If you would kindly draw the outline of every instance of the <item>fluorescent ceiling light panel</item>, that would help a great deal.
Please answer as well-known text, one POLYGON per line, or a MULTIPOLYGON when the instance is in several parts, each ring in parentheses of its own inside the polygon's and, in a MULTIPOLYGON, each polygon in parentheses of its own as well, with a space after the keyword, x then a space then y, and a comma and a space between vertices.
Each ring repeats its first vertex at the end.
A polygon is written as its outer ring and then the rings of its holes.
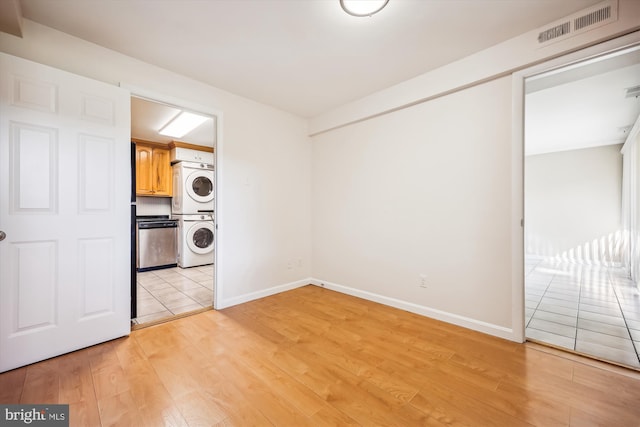
POLYGON ((210 117, 203 116, 189 112, 183 111, 166 124, 166 125, 158 131, 162 135, 178 138, 182 137, 196 128, 206 121, 210 117))

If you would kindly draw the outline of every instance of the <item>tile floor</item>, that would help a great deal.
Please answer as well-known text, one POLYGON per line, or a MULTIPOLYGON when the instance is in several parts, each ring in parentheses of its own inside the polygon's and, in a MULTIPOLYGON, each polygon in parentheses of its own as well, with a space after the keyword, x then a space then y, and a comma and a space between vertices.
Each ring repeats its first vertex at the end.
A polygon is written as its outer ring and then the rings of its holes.
POLYGON ((137 273, 137 318, 132 322, 141 324, 212 306, 213 302, 213 265, 208 265, 183 269, 178 267, 137 273))
POLYGON ((531 257, 525 259, 525 310, 526 338, 550 344, 640 369, 640 292, 622 268, 608 267, 531 257))

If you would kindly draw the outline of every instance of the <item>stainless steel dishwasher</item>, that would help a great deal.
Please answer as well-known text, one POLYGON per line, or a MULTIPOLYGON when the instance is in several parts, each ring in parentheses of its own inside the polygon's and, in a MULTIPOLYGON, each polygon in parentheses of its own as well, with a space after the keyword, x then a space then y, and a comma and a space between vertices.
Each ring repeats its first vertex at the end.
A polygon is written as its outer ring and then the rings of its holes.
POLYGON ((178 221, 164 216, 153 216, 149 217, 136 217, 137 231, 137 271, 144 271, 177 266, 177 239, 178 221))

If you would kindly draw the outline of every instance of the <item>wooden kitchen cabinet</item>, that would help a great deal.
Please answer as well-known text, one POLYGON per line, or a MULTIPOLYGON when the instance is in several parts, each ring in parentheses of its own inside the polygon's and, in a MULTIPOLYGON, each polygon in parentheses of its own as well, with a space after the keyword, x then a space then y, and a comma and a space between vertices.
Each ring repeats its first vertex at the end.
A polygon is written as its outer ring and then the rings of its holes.
POLYGON ((135 140, 136 146, 136 195, 141 196, 168 197, 172 197, 172 174, 170 162, 170 150, 161 144, 157 144, 145 141, 135 140))

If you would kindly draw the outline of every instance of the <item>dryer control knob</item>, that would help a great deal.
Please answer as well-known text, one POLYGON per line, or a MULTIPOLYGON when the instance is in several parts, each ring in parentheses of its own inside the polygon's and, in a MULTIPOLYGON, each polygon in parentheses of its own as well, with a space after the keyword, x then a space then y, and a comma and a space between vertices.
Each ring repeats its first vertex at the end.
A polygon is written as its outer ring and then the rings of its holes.
POLYGON ((4 231, 0 231, 0 241, 4 240, 6 237, 6 233, 4 231))

